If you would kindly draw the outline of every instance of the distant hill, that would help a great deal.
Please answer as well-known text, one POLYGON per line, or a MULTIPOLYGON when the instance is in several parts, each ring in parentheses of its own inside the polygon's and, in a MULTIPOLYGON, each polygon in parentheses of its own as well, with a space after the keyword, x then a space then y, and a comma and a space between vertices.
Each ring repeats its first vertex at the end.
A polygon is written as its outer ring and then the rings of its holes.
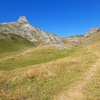
POLYGON ((57 36, 43 31, 38 28, 35 27, 29 24, 28 20, 24 17, 26 16, 22 16, 17 20, 19 21, 14 22, 4 23, 0 24, 0 47, 3 47, 1 48, 0 48, 0 52, 13 51, 17 50, 22 48, 22 46, 25 47, 27 47, 31 45, 33 46, 36 45, 34 46, 46 45, 42 47, 44 47, 49 48, 47 47, 62 49, 70 49, 74 47, 77 47, 90 42, 94 40, 95 38, 96 33, 100 34, 100 28, 93 28, 88 31, 85 35, 81 35, 80 37, 80 35, 72 36, 65 38, 63 38, 63 39, 57 36))
MULTIPOLYGON (((96 40, 97 39, 97 35, 98 37, 100 33, 100 28, 93 28, 91 29, 84 35, 79 36, 81 35, 77 36, 79 35, 73 36, 72 36, 65 38, 62 39, 64 43, 65 42, 67 44, 69 44, 74 47, 77 46, 82 45, 88 43, 89 43, 96 40)), ((99 36, 98 38, 100 38, 99 36)))
POLYGON ((96 33, 100 32, 100 28, 93 28, 89 30, 84 36, 86 37, 96 33))

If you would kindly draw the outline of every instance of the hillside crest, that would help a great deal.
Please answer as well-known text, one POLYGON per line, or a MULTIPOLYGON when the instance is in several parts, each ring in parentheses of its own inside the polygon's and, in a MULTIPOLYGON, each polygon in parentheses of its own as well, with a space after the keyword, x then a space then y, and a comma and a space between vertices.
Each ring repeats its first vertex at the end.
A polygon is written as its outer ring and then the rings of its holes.
POLYGON ((17 22, 13 22, 0 24, 0 32, 7 34, 11 33, 14 34, 19 35, 23 37, 32 42, 36 42, 37 44, 46 43, 61 43, 62 41, 62 39, 61 38, 57 36, 43 31, 38 28, 35 27, 31 25, 30 24, 26 18, 25 16, 21 16, 21 18, 20 16, 17 22))

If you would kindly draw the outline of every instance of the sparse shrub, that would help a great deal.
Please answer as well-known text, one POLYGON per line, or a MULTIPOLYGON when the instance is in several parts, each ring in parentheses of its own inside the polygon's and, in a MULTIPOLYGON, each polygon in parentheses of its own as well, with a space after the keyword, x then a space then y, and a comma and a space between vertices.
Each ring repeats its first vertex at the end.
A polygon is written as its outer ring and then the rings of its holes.
POLYGON ((14 60, 14 58, 11 58, 11 60, 14 60))
POLYGON ((38 72, 33 70, 28 70, 25 75, 25 77, 32 79, 37 77, 38 76, 38 72))
POLYGON ((46 72, 44 75, 43 73, 43 78, 46 80, 52 78, 56 76, 53 72, 50 71, 46 72))

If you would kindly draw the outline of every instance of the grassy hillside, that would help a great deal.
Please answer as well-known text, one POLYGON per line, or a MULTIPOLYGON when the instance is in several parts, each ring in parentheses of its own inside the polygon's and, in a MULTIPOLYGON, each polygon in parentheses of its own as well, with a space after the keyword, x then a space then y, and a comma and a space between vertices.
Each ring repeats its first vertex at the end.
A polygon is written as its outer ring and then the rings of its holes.
POLYGON ((3 33, 0 33, 0 53, 12 52, 16 51, 21 50, 24 48, 31 47, 35 45, 24 38, 18 35, 12 34, 7 34, 7 35, 3 33))
POLYGON ((99 66, 98 70, 97 70, 95 75, 93 77, 90 83, 85 87, 84 91, 85 97, 86 95, 87 100, 99 100, 100 98, 100 33, 97 33, 95 36, 94 40, 92 41, 90 41, 92 42, 88 45, 90 50, 92 50, 93 53, 97 55, 98 55, 99 59, 98 60, 98 64, 97 62, 94 66, 98 67, 99 66))
POLYGON ((100 67, 96 74, 93 78, 90 84, 87 85, 84 92, 86 97, 87 97, 87 100, 99 100, 100 96, 100 67))
MULTIPOLYGON (((3 50, 1 55, 0 56, 0 99, 3 100, 52 100, 57 96, 64 91, 67 91, 71 86, 71 85, 80 80, 81 80, 85 81, 80 77, 91 68, 99 58, 98 53, 100 50, 100 42, 99 35, 100 34, 96 35, 94 40, 79 47, 71 49, 72 50, 62 50, 51 48, 45 48, 41 47, 31 48, 27 50, 23 51, 13 52, 8 53, 5 51, 6 53, 3 54, 3 50)), ((94 77, 97 82, 90 82, 89 86, 85 87, 84 88, 83 92, 85 95, 87 99, 85 100, 92 100, 99 99, 99 89, 96 89, 96 87, 99 87, 99 70, 98 72, 94 77), (95 95, 90 96, 92 95, 91 94, 95 93, 95 95), (90 92, 88 91, 93 90, 90 92), (95 76, 97 77, 96 79, 95 76)))
MULTIPOLYGON (((60 58, 59 56, 59 60, 52 61, 47 63, 37 64, 39 65, 33 65, 22 68, 17 69, 8 71, 1 71, 0 78, 1 94, 1 98, 8 100, 13 99, 17 99, 19 100, 27 98, 31 100, 52 100, 54 96, 59 94, 62 91, 68 88, 70 84, 71 84, 77 80, 79 76, 89 68, 94 63, 97 58, 95 55, 85 49, 80 49, 76 51, 74 55, 73 56, 73 52, 70 52, 70 56, 66 56, 65 58, 60 58)), ((7 62, 5 62, 5 65, 7 65, 7 62)), ((46 53, 42 51, 41 53, 46 53)), ((61 52, 60 50, 59 54, 61 52)), ((30 59, 26 57, 28 59, 26 60, 30 59)), ((32 51, 31 54, 33 53, 32 51)), ((40 53, 39 55, 41 56, 40 53)), ((39 56, 38 57, 39 59, 39 56)), ((24 60, 24 57, 23 58, 24 60)), ((34 60, 34 57, 33 58, 34 60)), ((9 65, 9 62, 8 63, 9 65)))
POLYGON ((19 53, 21 54, 16 54, 14 57, 13 54, 9 54, 13 56, 7 58, 7 56, 1 57, 2 58, 0 62, 0 70, 10 70, 18 68, 25 67, 32 65, 43 63, 55 60, 66 57, 68 57, 72 56, 72 53, 74 56, 74 51, 76 50, 72 49, 74 50, 63 50, 48 48, 37 48, 33 49, 33 51, 23 54, 25 52, 19 53), (6 58, 8 59, 5 59, 6 58))

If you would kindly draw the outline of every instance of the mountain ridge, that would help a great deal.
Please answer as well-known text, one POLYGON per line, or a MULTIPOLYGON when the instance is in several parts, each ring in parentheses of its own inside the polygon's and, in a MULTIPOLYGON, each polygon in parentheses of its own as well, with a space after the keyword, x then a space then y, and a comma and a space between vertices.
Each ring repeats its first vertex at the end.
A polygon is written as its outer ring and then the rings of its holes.
MULTIPOLYGON (((62 38, 53 34, 47 33, 49 32, 44 32, 44 31, 31 25, 28 21, 25 16, 20 16, 18 20, 16 22, 12 22, 4 23, 0 24, 0 33, 7 34, 5 35, 9 34, 13 34, 21 36, 29 41, 34 43, 37 46, 43 44, 41 45, 46 45, 48 47, 54 48, 65 49, 69 49, 71 48, 80 46, 85 43, 85 44, 92 41, 93 40, 94 40, 96 33, 100 32, 100 28, 99 27, 97 28, 93 28, 88 31, 85 35, 79 36, 81 35, 77 36, 79 35, 71 36, 66 38, 62 38), (49 44, 51 45, 48 45, 49 44)), ((0 36, 0 39, 4 37, 0 36)))
POLYGON ((55 35, 51 34, 48 33, 43 31, 38 28, 34 27, 29 23, 25 17, 26 16, 22 16, 17 20, 19 21, 14 22, 4 23, 0 24, 0 32, 7 34, 11 33, 15 34, 20 35, 25 38, 32 42, 43 43, 58 43, 62 42, 61 38, 55 35))

